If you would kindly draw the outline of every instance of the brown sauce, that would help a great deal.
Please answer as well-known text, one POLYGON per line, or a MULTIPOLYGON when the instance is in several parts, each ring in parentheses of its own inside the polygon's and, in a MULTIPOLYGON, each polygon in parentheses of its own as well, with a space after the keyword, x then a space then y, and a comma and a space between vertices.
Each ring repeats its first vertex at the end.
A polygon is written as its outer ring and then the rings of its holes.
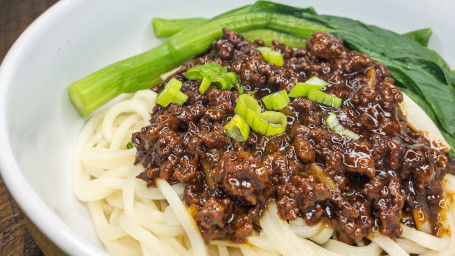
MULTIPOLYGON (((185 203, 195 209, 194 218, 206 242, 215 239, 228 239, 235 242, 242 242, 255 230, 260 230, 259 219, 269 200, 277 201, 280 216, 287 220, 302 218, 311 226, 322 221, 333 227, 339 240, 352 244, 366 238, 374 229, 390 237, 398 237, 402 232, 401 223, 413 227, 421 223, 416 218, 429 220, 434 235, 440 234, 442 225, 438 222, 443 196, 442 177, 449 172, 454 172, 454 160, 444 152, 433 149, 421 135, 409 127, 398 106, 402 99, 402 92, 397 88, 388 86, 394 82, 385 66, 364 55, 347 49, 340 38, 324 33, 315 33, 307 42, 307 49, 294 49, 275 41, 271 47, 282 52, 286 64, 281 67, 266 63, 255 47, 264 45, 260 40, 250 43, 234 32, 224 29, 223 38, 215 41, 207 54, 184 64, 173 76, 183 82, 182 91, 190 97, 182 106, 171 104, 166 108, 156 106, 150 120, 150 124, 132 136, 132 141, 137 149, 136 164, 142 164, 146 170, 138 176, 153 187, 155 178, 162 178, 171 183, 181 182, 186 185, 184 196, 185 203), (341 108, 326 107, 301 97, 294 98, 289 105, 281 110, 288 118, 288 126, 284 134, 269 138, 251 131, 247 142, 240 143, 228 138, 222 127, 232 118, 239 93, 237 87, 230 90, 221 90, 211 86, 203 96, 198 90, 201 81, 187 80, 184 75, 187 70, 195 65, 211 62, 230 67, 230 71, 236 72, 246 92, 256 92, 252 95, 261 103, 260 99, 268 94, 284 89, 289 92, 297 82, 303 82, 314 75, 330 83, 323 91, 344 99, 341 108), (342 125, 361 136, 360 140, 354 141, 329 130, 324 120, 330 112, 335 112, 342 125)), ((153 90, 160 91, 164 83, 153 90)))

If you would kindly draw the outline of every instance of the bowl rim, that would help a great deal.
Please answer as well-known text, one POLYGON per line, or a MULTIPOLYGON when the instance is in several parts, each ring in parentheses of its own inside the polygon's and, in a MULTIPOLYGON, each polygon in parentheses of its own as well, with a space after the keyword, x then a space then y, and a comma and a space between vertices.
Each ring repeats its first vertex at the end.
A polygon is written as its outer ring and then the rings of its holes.
POLYGON ((25 214, 40 231, 55 245, 68 254, 83 255, 107 255, 105 251, 95 245, 88 242, 81 236, 71 229, 45 202, 26 179, 20 170, 18 163, 13 154, 7 124, 7 113, 9 102, 8 97, 8 93, 12 85, 13 72, 9 71, 18 65, 18 60, 23 48, 28 45, 33 36, 44 28, 53 26, 58 17, 57 13, 65 13, 81 2, 68 0, 62 0, 55 3, 30 24, 18 38, 9 50, 0 66, 0 141, 2 145, 0 148, 0 173, 8 190, 19 206, 25 214))
POLYGON ((2 146, 0 149, 0 175, 2 176, 6 186, 11 194, 25 214, 40 231, 53 243, 68 254, 77 255, 108 255, 103 249, 89 242, 76 232, 70 228, 68 224, 63 221, 40 196, 27 180, 20 170, 19 165, 12 152, 11 142, 7 125, 8 114, 7 113, 9 102, 8 93, 12 87, 13 72, 10 72, 18 65, 19 56, 23 55, 22 50, 28 45, 30 40, 44 28, 51 27, 60 16, 57 14, 66 12, 85 1, 60 0, 49 8, 34 21, 26 29, 18 38, 9 50, 0 66, 0 142, 2 146))

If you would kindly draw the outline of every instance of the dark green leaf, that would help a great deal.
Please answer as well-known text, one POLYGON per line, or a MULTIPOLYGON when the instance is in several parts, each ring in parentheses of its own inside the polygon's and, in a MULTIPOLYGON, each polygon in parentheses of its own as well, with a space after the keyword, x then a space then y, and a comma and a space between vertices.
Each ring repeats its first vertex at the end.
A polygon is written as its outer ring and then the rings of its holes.
POLYGON ((425 29, 421 29, 413 31, 408 32, 404 34, 402 34, 410 38, 419 43, 423 46, 427 47, 428 45, 428 43, 432 34, 432 32, 431 28, 423 28, 425 29))

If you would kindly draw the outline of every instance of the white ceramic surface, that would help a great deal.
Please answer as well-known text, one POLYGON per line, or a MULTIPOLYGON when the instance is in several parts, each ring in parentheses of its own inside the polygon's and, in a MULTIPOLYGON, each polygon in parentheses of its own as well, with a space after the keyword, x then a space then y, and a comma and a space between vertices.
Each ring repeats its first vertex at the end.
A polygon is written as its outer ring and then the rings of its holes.
MULTIPOLYGON (((205 1, 101 0, 63 0, 48 10, 27 29, 10 50, 0 68, 0 167, 4 180, 12 194, 28 216, 48 237, 69 254, 76 255, 103 255, 104 251, 96 237, 86 209, 71 193, 71 157, 78 134, 85 120, 78 115, 67 98, 67 88, 69 84, 102 67, 118 60, 144 51, 161 43, 153 35, 151 18, 155 16, 173 18, 198 16, 209 17, 253 1, 232 0, 226 1, 205 1)), ((393 30, 399 33, 430 26, 434 32, 429 47, 438 51, 454 69, 455 65, 455 37, 453 33, 455 22, 455 1, 443 0, 361 1, 309 0, 305 1, 283 1, 289 4, 303 6, 314 6, 319 13, 350 17, 393 30)))

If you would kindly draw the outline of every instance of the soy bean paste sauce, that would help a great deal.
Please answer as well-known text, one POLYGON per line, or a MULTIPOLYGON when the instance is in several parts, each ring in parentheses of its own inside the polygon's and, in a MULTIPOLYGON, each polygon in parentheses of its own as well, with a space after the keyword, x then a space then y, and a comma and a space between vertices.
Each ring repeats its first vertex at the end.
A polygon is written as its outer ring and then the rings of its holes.
MULTIPOLYGON (((399 107, 404 95, 399 89, 391 86, 394 82, 385 66, 344 46, 342 39, 326 33, 315 33, 307 40, 306 49, 295 49, 274 40, 271 48, 282 53, 285 64, 281 67, 267 63, 256 48, 264 44, 260 39, 252 43, 244 40, 242 36, 227 29, 223 29, 223 37, 213 42, 209 52, 186 63, 172 76, 183 82, 181 91, 190 97, 182 106, 171 104, 166 108, 156 105, 148 125, 131 137, 137 152, 135 164, 142 164, 145 169, 138 177, 154 187, 156 178, 162 178, 172 184, 180 182, 185 184, 184 201, 193 211, 193 216, 206 242, 215 239, 227 239, 240 244, 255 230, 261 230, 259 219, 269 201, 275 201, 281 217, 289 221, 302 217, 309 226, 322 222, 333 227, 337 238, 346 243, 368 242, 367 236, 374 230, 390 237, 402 235, 401 223, 414 228, 428 220, 433 235, 438 236, 443 232, 444 196, 442 180, 446 173, 454 173, 455 167, 454 160, 445 152, 432 148, 423 136, 409 127, 399 107), (262 105, 261 98, 279 90, 290 91, 296 83, 305 81, 314 75, 330 83, 321 90, 343 99, 341 108, 330 107, 299 97, 292 99, 288 106, 279 110, 287 116, 288 124, 285 133, 269 138, 251 131, 247 142, 237 142, 227 136, 222 127, 232 118, 241 86, 244 93, 251 93, 262 105), (221 90, 212 85, 203 95, 198 90, 201 81, 185 79, 185 72, 194 65, 214 62, 227 67, 239 76, 239 84, 230 90, 221 90), (342 126, 362 136, 355 141, 331 131, 324 122, 330 112, 335 112, 342 126)), ((161 92, 165 82, 152 89, 161 92)))

